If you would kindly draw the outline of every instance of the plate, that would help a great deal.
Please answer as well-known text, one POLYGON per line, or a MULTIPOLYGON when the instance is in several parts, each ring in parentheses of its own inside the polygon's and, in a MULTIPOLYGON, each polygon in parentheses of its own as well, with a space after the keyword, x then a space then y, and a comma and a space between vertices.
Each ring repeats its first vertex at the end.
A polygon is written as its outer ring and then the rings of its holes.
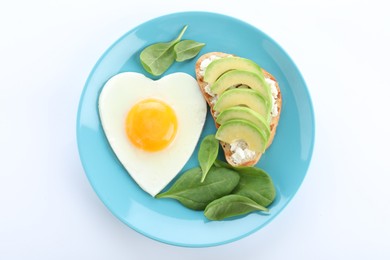
MULTIPOLYGON (((273 220, 286 206, 298 190, 307 172, 313 150, 315 129, 313 109, 309 93, 302 76, 293 61, 275 41, 258 29, 240 20, 220 14, 203 12, 184 12, 162 16, 144 23, 131 30, 113 43, 97 62, 87 80, 80 99, 77 121, 77 138, 79 153, 85 172, 96 193, 101 200, 114 215, 129 227, 150 238, 173 245, 191 247, 206 247, 228 243, 244 237, 260 229, 273 220), (277 197, 271 206, 269 215, 254 213, 239 218, 222 221, 208 221, 201 212, 187 209, 176 201, 168 199, 155 199, 139 188, 122 166, 109 146, 99 120, 97 103, 99 94, 106 81, 115 74, 126 71, 145 73, 139 61, 139 53, 145 46, 157 42, 169 41, 175 38, 184 25, 189 25, 183 38, 206 43, 200 54, 215 51, 225 52, 252 59, 276 77, 279 82, 283 99, 283 107, 277 132, 273 143, 263 156, 258 165, 271 175, 277 191, 277 197)), ((175 64, 162 76, 175 72, 185 72, 195 77, 194 69, 195 59, 175 64)), ((201 138, 209 133, 215 133, 215 129, 211 116, 208 115, 201 138)), ((197 148, 183 170, 190 168, 197 164, 197 148)))

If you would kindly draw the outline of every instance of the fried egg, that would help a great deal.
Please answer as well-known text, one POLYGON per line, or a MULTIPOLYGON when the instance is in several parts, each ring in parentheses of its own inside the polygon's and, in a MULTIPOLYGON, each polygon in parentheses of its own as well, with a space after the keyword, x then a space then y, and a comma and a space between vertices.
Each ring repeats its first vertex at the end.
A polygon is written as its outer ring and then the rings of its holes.
POLYGON ((205 122, 207 107, 196 81, 193 77, 185 73, 173 73, 155 81, 148 78, 141 74, 133 72, 125 72, 116 75, 107 81, 100 94, 98 104, 100 117, 103 129, 109 143, 114 153, 135 182, 145 191, 153 196, 159 193, 180 171, 191 156, 197 144, 205 122))

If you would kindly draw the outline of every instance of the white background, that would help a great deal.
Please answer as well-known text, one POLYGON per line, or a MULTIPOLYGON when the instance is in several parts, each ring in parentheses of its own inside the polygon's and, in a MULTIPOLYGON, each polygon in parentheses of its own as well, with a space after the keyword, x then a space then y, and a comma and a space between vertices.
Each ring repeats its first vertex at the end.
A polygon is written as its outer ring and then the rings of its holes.
POLYGON ((0 259, 281 259, 390 259, 390 219, 389 120, 390 18, 386 1, 302 1, 205 0, 187 1, 183 0, 101 1, 2 1, 0 5, 0 259), (111 44, 130 29, 152 18, 173 12, 198 10, 218 12, 236 17, 254 25, 277 41, 290 55, 302 72, 312 96, 316 119, 316 143, 311 165, 300 190, 284 211, 271 223, 256 233, 236 242, 217 247, 192 249, 172 246, 160 243, 138 234, 115 218, 100 201, 87 181, 78 156, 75 125, 78 103, 85 82, 96 61, 111 44))

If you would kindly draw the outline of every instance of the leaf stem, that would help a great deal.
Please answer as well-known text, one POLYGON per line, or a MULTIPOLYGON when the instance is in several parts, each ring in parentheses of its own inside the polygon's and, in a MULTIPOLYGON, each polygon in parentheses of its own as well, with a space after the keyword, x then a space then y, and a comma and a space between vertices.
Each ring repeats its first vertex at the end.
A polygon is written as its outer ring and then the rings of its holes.
POLYGON ((184 34, 188 27, 188 25, 185 25, 178 36, 174 41, 174 43, 175 43, 179 42, 184 34))

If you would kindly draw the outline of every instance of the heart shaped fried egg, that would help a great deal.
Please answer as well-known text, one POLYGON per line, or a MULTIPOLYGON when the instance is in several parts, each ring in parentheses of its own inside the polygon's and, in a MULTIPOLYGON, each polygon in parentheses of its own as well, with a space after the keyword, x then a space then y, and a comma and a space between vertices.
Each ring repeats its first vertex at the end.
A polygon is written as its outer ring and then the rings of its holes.
POLYGON ((196 80, 191 76, 185 73, 173 73, 155 81, 148 78, 141 74, 133 72, 125 72, 113 76, 104 86, 99 97, 99 113, 104 132, 111 147, 117 157, 133 179, 143 190, 153 196, 159 193, 180 171, 191 156, 196 146, 204 125, 207 111, 207 107, 203 97, 199 90, 196 80))

